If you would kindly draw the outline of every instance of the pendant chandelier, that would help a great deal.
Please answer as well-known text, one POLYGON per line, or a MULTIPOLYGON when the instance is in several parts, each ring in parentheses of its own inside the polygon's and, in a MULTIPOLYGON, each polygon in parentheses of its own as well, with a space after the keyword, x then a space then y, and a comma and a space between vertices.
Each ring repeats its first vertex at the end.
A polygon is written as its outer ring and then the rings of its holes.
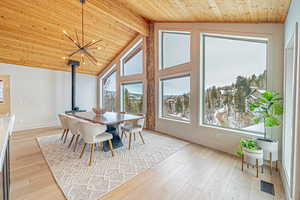
POLYGON ((81 18, 81 41, 78 35, 76 29, 75 31, 76 39, 74 39, 66 32, 68 31, 63 30, 63 34, 76 46, 76 48, 71 50, 72 53, 68 54, 67 57, 63 57, 63 59, 67 59, 77 54, 81 54, 81 63, 85 64, 86 59, 88 60, 95 65, 100 65, 100 63, 96 58, 96 57, 92 55, 89 51, 95 50, 99 50, 102 48, 95 45, 102 41, 103 40, 93 40, 86 43, 84 33, 85 33, 84 28, 84 11, 83 7, 86 0, 79 0, 81 4, 82 17, 81 18))

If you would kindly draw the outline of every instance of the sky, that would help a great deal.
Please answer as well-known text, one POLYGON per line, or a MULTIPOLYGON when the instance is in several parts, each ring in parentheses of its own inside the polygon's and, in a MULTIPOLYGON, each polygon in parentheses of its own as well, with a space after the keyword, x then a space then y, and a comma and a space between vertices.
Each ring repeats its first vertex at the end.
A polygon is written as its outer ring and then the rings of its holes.
POLYGON ((190 92, 190 77, 188 76, 184 76, 186 77, 175 78, 177 79, 171 79, 163 80, 163 89, 164 95, 182 95, 190 92))
POLYGON ((104 87, 105 87, 107 91, 114 91, 115 93, 116 89, 116 72, 112 73, 107 79, 104 87))
POLYGON ((4 87, 3 82, 4 81, 0 80, 0 101, 4 101, 4 96, 3 91, 4 93, 4 87))
POLYGON ((128 75, 141 74, 143 71, 143 51, 141 51, 134 56, 126 63, 124 65, 124 75, 128 75))
POLYGON ((126 89, 124 88, 128 89, 129 93, 139 94, 143 94, 143 84, 141 83, 138 83, 134 84, 127 84, 123 85, 124 89, 126 89))
POLYGON ((231 85, 235 81, 237 76, 249 76, 253 74, 257 75, 263 73, 266 68, 266 60, 267 50, 266 52, 267 45, 264 43, 257 43, 245 41, 241 41, 224 39, 216 38, 206 37, 205 44, 205 89, 214 85, 218 87, 227 85, 231 85))
MULTIPOLYGON (((237 76, 250 76, 254 74, 258 75, 262 73, 266 70, 266 65, 267 45, 264 43, 258 43, 243 41, 206 37, 205 42, 205 89, 214 85, 218 87, 229 85, 235 82, 237 76)), ((172 44, 168 51, 165 51, 166 55, 165 58, 172 59, 168 64, 189 60, 190 53, 186 53, 188 49, 186 43, 189 37, 185 35, 182 42, 178 42, 178 34, 175 38, 167 37, 167 41, 165 44, 172 44), (181 48, 177 48, 174 46, 181 46, 181 48), (175 56, 170 56, 175 52, 175 56), (180 54, 183 57, 179 59, 180 54)), ((164 80, 164 95, 181 95, 190 92, 190 84, 189 77, 183 77, 176 79, 164 80)), ((132 60, 127 63, 126 74, 133 74, 135 71, 142 72, 138 69, 139 63, 142 63, 142 56, 134 56, 132 60)), ((143 92, 141 84, 135 85, 126 85, 131 92, 140 94, 143 92)), ((108 90, 115 91, 116 83, 116 73, 110 77, 112 83, 108 86, 108 90)))

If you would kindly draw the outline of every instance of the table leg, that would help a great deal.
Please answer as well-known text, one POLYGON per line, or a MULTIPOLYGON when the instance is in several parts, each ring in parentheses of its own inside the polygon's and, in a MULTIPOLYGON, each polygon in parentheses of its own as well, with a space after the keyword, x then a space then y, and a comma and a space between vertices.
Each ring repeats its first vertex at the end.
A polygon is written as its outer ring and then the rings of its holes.
MULTIPOLYGON (((117 125, 113 125, 107 126, 107 131, 105 132, 111 133, 113 137, 112 140, 112 145, 114 149, 118 148, 123 146, 123 144, 119 134, 119 124, 115 124, 117 125)), ((110 150, 108 141, 104 141, 106 142, 103 142, 103 148, 105 152, 111 151, 110 150)))

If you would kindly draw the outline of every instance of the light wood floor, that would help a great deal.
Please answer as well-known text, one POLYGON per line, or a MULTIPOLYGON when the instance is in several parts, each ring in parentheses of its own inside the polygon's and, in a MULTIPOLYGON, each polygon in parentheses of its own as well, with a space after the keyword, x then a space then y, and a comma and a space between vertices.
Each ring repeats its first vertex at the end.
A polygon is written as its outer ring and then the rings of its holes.
MULTIPOLYGON (((272 177, 269 176, 269 171, 266 169, 264 174, 259 174, 261 179, 271 182, 275 184, 275 196, 260 192, 260 179, 255 178, 255 170, 251 168, 241 173, 239 158, 227 154, 194 144, 190 144, 168 158, 153 168, 145 171, 110 193, 103 198, 105 200, 206 200, 237 200, 284 199, 282 184, 278 172, 274 172, 272 177)), ((54 128, 39 129, 14 133, 11 143, 12 187, 11 191, 13 200, 66 200, 56 184, 39 148, 35 137, 40 136, 54 134, 62 131, 54 128)))

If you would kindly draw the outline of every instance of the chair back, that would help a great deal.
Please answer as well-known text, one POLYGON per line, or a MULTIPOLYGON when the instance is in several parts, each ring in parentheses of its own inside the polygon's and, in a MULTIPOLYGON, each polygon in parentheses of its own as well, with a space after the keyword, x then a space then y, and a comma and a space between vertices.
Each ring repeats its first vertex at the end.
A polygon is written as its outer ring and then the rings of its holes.
POLYGON ((139 118, 136 122, 136 124, 140 129, 141 127, 141 131, 144 127, 145 119, 145 114, 136 114, 136 115, 144 117, 140 119, 139 118))
POLYGON ((8 129, 9 135, 12 135, 13 130, 15 121, 15 115, 11 115, 9 116, 10 120, 9 122, 8 129))
POLYGON ((67 124, 68 128, 73 135, 78 135, 79 133, 79 123, 81 120, 74 117, 68 116, 67 117, 67 124))
POLYGON ((63 129, 68 129, 67 121, 67 117, 66 114, 61 113, 61 114, 58 115, 59 117, 60 122, 63 129))
POLYGON ((102 133, 106 132, 106 126, 104 125, 96 124, 89 122, 85 121, 87 122, 80 121, 82 122, 79 122, 79 130, 83 139, 85 142, 86 143, 92 144, 96 142, 96 136, 102 133))

